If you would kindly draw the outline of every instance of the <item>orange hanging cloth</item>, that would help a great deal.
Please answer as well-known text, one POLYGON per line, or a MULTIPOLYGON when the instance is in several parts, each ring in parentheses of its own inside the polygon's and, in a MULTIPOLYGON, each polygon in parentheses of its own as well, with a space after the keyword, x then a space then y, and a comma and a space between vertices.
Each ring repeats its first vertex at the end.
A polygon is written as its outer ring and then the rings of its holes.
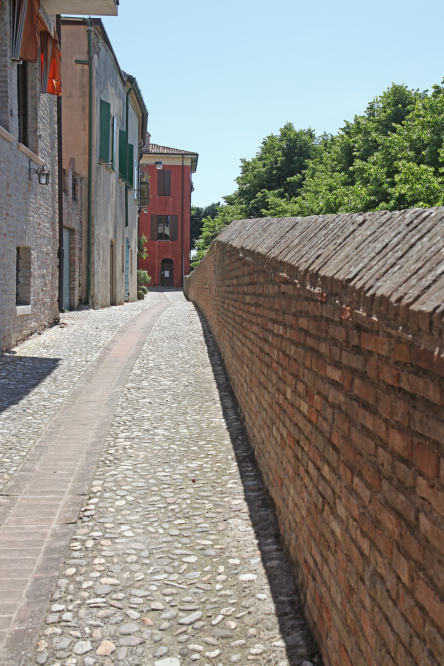
POLYGON ((39 40, 37 27, 38 23, 38 14, 40 6, 40 0, 28 0, 27 5, 23 29, 23 33, 20 51, 20 59, 29 62, 36 62, 38 58, 38 52, 39 40))
POLYGON ((47 93, 59 96, 62 95, 61 78, 61 54, 59 48, 58 40, 53 39, 51 54, 51 59, 48 78, 47 89, 47 93))

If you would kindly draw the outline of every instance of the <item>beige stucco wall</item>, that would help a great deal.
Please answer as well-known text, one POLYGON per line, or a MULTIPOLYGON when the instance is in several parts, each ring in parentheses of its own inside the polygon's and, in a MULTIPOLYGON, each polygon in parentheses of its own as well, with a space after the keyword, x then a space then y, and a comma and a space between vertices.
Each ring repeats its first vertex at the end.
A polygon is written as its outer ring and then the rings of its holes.
MULTIPOLYGON (((128 226, 125 228, 125 187, 118 177, 118 158, 115 171, 99 163, 100 99, 110 103, 112 115, 116 118, 116 130, 125 129, 126 120, 125 116, 126 88, 111 52, 94 28, 93 41, 93 159, 92 218, 92 303, 95 308, 110 306, 110 241, 115 243, 115 304, 122 304, 125 300, 124 249, 127 237, 132 251, 132 272, 129 276, 129 301, 137 300, 137 243, 138 211, 133 192, 128 192, 128 226)), ((76 161, 76 170, 84 176, 83 207, 83 217, 84 223, 82 293, 86 299, 87 272, 88 184, 88 66, 74 63, 76 59, 87 60, 87 46, 86 25, 64 25, 62 29, 64 98, 64 135, 64 165, 73 156, 76 161)), ((133 144, 136 158, 140 131, 140 124, 130 96, 129 110, 129 143, 133 144)))

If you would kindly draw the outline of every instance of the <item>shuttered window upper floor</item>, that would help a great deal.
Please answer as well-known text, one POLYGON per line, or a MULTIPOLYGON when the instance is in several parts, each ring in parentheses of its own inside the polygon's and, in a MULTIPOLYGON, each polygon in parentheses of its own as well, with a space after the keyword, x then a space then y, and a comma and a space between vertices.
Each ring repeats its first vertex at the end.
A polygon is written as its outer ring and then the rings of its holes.
POLYGON ((165 169, 161 169, 157 171, 157 179, 158 177, 157 183, 158 187, 157 188, 157 196, 171 196, 171 170, 165 169))

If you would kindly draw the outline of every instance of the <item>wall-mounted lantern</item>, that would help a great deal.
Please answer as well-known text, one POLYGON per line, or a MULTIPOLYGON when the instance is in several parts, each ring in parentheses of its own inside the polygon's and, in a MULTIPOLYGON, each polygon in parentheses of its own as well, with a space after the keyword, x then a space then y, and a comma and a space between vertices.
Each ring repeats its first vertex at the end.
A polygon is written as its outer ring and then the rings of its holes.
POLYGON ((37 174, 38 178, 39 184, 44 185, 48 185, 50 181, 51 172, 49 168, 45 165, 41 165, 36 169, 31 167, 32 162, 29 159, 29 179, 31 180, 33 174, 37 174))
POLYGON ((161 170, 163 165, 162 161, 156 161, 155 163, 156 169, 160 170, 160 168, 161 170))

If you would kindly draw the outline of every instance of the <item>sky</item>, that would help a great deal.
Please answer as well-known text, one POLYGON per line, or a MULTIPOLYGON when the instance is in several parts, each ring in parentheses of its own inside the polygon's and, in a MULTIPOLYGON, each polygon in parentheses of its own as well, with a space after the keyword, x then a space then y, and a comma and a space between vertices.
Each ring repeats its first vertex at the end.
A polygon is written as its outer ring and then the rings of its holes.
POLYGON ((306 3, 295 0, 197 0, 158 2, 150 0, 120 0, 119 16, 103 18, 105 26, 122 69, 136 76, 149 112, 149 129, 153 143, 199 152, 199 160, 194 182, 193 204, 202 207, 218 201, 236 189, 235 178, 240 174, 240 158, 253 158, 265 136, 277 132, 289 120, 298 128, 312 127, 320 135, 323 131, 336 133, 343 123, 364 111, 367 104, 393 82, 424 90, 442 81, 444 74, 444 53, 442 35, 444 8, 442 1, 376 0, 371 2, 312 0, 306 3))

